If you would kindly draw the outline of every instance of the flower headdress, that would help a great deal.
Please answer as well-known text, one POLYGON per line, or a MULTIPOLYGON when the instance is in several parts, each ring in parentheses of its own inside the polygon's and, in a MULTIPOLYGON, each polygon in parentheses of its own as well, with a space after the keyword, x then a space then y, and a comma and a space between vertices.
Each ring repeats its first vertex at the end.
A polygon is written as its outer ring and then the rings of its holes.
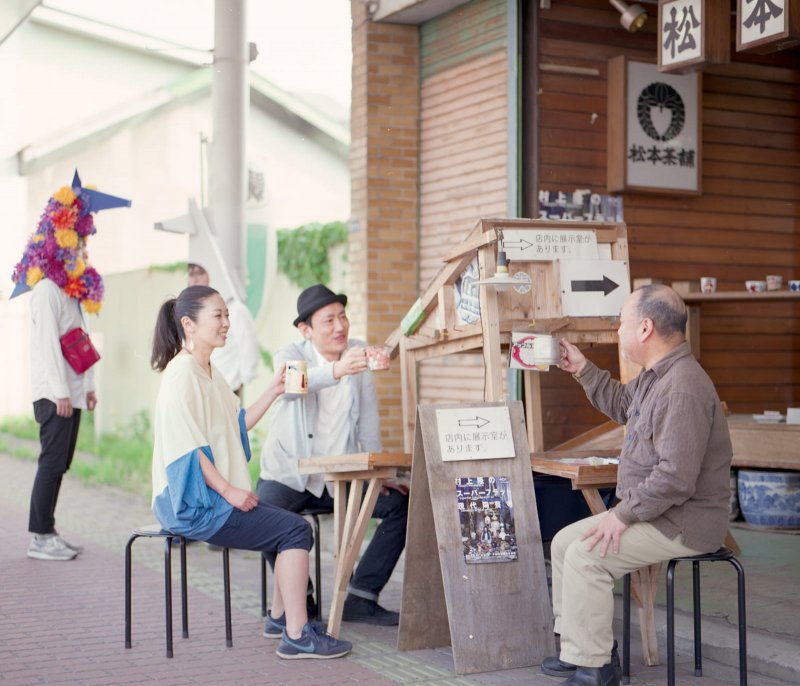
POLYGON ((98 313, 101 307, 104 291, 103 282, 98 272, 86 262, 84 248, 89 236, 96 232, 92 213, 113 207, 130 206, 130 201, 83 187, 76 170, 72 185, 62 187, 50 198, 40 219, 36 230, 29 239, 21 260, 15 267, 12 278, 16 285, 11 298, 30 289, 43 278, 49 279, 63 290, 66 295, 79 301, 87 313, 98 313))

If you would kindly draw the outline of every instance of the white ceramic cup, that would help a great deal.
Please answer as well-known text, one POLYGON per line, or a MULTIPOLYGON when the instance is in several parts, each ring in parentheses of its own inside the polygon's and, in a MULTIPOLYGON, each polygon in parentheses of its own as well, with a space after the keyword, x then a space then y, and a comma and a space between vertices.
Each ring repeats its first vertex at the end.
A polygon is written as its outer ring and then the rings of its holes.
POLYGON ((712 293, 716 292, 717 286, 717 279, 714 277, 705 276, 700 278, 700 285, 702 293, 712 293))
POLYGON ((536 334, 533 343, 533 358, 534 364, 541 365, 555 365, 559 364, 561 357, 559 339, 545 334, 536 334))
POLYGON ((800 407, 796 407, 794 408, 787 408, 786 415, 786 424, 800 424, 800 407))
POLYGON ((766 275, 766 286, 768 291, 772 291, 781 290, 783 282, 783 277, 780 275, 766 275))
POLYGON ((800 280, 793 279, 788 281, 789 290, 795 292, 800 292, 800 280))
POLYGON ((757 280, 749 280, 745 282, 746 290, 750 292, 757 293, 764 292, 766 289, 766 282, 757 280))

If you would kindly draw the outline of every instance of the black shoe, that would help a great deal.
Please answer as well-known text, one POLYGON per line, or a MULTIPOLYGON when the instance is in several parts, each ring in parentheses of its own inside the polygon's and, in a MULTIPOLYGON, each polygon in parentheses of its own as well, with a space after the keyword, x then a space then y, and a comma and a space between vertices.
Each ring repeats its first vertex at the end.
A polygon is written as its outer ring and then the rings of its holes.
POLYGON ((576 665, 560 660, 557 656, 552 656, 544 659, 540 667, 541 671, 546 675, 565 678, 573 675, 577 669, 576 665))
POLYGON ((382 607, 375 601, 348 594, 344 604, 342 617, 343 621, 359 622, 384 626, 395 626, 399 624, 399 612, 389 611, 382 607))
POLYGON ((621 681, 619 672, 614 664, 610 662, 599 668, 595 668, 578 666, 575 672, 570 678, 563 682, 564 686, 620 686, 621 681))
MULTIPOLYGON (((540 667, 541 671, 546 675, 566 678, 572 676, 576 671, 578 667, 576 665, 563 661, 557 657, 553 656, 545 658, 540 667)), ((613 644, 611 655, 611 664, 614 668, 618 678, 621 678, 621 668, 617 641, 615 640, 613 644)))

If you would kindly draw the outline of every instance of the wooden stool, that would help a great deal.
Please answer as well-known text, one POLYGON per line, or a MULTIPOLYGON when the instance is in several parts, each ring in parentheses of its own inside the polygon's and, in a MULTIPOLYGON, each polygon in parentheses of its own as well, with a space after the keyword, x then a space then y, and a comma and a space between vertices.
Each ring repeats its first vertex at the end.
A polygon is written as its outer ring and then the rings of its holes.
MULTIPOLYGON (((693 604, 695 676, 702 677, 701 617, 700 594, 700 577, 699 566, 701 562, 727 561, 737 570, 738 618, 740 686, 747 686, 746 614, 745 579, 743 567, 730 549, 722 546, 717 552, 693 556, 683 556, 669 560, 667 571, 667 638, 668 686, 675 686, 674 611, 674 574, 676 564, 680 561, 691 561, 693 566, 693 604)), ((622 682, 628 685, 630 676, 630 574, 623 579, 623 639, 624 649, 622 669, 622 682)))
MULTIPOLYGON (((314 619, 321 622, 322 608, 321 567, 321 542, 319 520, 319 515, 331 514, 332 510, 324 508, 308 508, 297 513, 302 516, 308 516, 313 517, 315 558, 315 600, 317 611, 317 615, 313 618, 309 617, 309 620, 314 619)), ((261 559, 261 616, 266 618, 267 612, 267 565, 266 560, 262 554, 261 559)))
MULTIPOLYGON (((161 529, 158 524, 134 529, 126 545, 125 556, 125 648, 131 648, 132 564, 132 545, 140 537, 165 539, 165 560, 164 565, 166 636, 166 658, 173 658, 172 615, 172 590, 171 573, 173 539, 179 539, 180 545, 182 619, 182 638, 188 638, 188 604, 187 581, 186 548, 187 539, 183 536, 161 529)), ((227 647, 232 647, 229 548, 223 548, 223 565, 226 642, 227 647)))

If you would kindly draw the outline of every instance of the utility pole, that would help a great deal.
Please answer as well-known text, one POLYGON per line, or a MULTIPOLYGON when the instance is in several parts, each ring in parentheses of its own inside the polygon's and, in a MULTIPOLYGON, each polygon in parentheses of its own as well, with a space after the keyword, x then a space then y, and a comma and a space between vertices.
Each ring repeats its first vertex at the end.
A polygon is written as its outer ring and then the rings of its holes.
POLYGON ((223 261, 239 298, 246 301, 246 271, 245 248, 246 239, 245 206, 247 197, 246 160, 246 136, 249 101, 249 78, 248 73, 251 49, 246 39, 246 0, 215 0, 214 55, 212 93, 212 111, 213 131, 209 154, 209 195, 208 212, 211 228, 217 239, 223 261))

